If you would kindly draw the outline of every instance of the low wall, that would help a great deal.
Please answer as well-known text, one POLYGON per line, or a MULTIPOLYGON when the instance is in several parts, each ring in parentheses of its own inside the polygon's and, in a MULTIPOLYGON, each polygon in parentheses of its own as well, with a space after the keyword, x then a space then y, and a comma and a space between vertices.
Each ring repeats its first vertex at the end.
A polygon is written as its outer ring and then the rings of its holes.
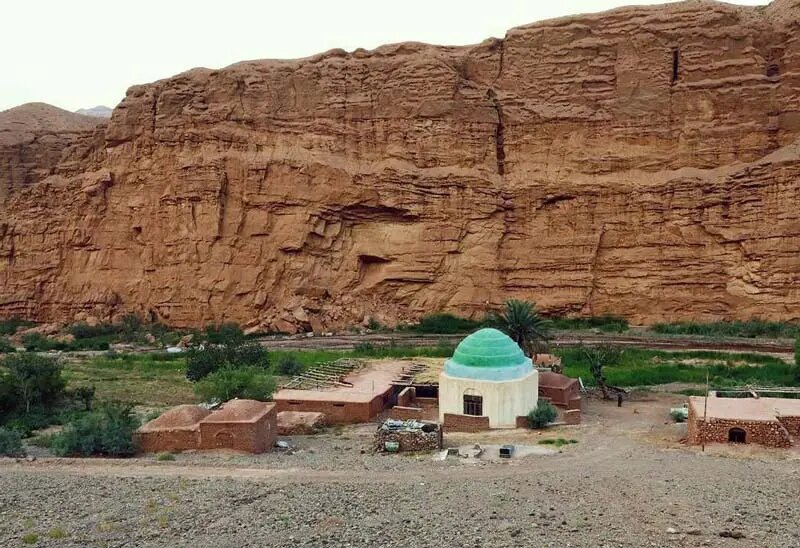
POLYGON ((442 428, 447 432, 467 432, 474 433, 489 430, 489 416, 474 416, 457 414, 445 413, 442 428))
POLYGON ((404 388, 398 395, 397 399, 396 406, 405 407, 409 407, 415 398, 415 391, 414 387, 409 386, 404 388))
POLYGON ((423 417, 423 409, 418 407, 412 407, 394 406, 388 411, 387 416, 389 418, 399 420, 405 420, 414 419, 421 420, 423 417))

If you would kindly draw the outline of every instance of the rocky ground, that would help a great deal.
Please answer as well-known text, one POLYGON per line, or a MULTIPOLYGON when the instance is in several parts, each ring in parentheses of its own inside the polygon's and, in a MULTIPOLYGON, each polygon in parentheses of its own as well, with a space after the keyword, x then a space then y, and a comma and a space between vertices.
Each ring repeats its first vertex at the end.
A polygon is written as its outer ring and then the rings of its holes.
POLYGON ((35 535, 40 546, 658 546, 800 546, 797 471, 799 453, 713 446, 704 453, 678 444, 681 426, 665 424, 666 409, 676 401, 672 396, 649 393, 619 409, 613 404, 591 401, 584 425, 540 433, 514 432, 449 436, 447 444, 507 442, 534 445, 542 438, 565 437, 579 441, 549 455, 537 454, 504 462, 468 462, 456 457, 438 463, 428 455, 374 455, 365 451, 371 439, 371 426, 340 429, 318 436, 292 439, 296 452, 260 456, 182 454, 173 462, 156 462, 153 456, 124 461, 38 459, 34 462, 0 461, 0 546, 21 546, 25 535, 35 535))

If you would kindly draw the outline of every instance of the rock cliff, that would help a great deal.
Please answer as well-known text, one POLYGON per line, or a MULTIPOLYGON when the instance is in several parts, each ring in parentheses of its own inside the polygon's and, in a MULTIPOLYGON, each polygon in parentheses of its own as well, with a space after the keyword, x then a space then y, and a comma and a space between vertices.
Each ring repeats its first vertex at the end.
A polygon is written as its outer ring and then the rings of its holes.
POLYGON ((131 310, 180 326, 225 319, 282 331, 348 325, 368 314, 388 323, 439 309, 474 316, 510 297, 531 299, 551 313, 624 315, 635 322, 685 319, 800 318, 800 96, 800 6, 797 0, 779 0, 758 9, 705 1, 632 8, 542 22, 510 30, 505 37, 462 48, 407 43, 351 52, 336 50, 302 60, 245 62, 219 70, 195 69, 160 82, 132 87, 92 147, 66 152, 54 172, 10 196, 0 223, 0 314, 62 321, 90 314, 105 317, 131 310))

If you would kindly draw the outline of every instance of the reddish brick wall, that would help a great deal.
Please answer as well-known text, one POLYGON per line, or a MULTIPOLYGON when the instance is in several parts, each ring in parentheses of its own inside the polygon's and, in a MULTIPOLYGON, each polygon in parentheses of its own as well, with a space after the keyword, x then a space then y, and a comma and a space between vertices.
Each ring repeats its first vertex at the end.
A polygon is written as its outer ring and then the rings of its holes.
POLYGON ((524 416, 517 416, 515 420, 515 424, 516 428, 528 428, 528 425, 527 416, 523 415, 524 416))
POLYGON ((580 409, 570 409, 562 411, 562 417, 564 422, 569 425, 573 425, 580 424, 582 418, 580 409))
POLYGON ((197 449, 200 442, 199 426, 195 425, 190 428, 178 428, 170 430, 165 430, 146 432, 135 432, 134 437, 140 451, 145 452, 181 451, 186 450, 197 449))
POLYGON ((200 449, 215 449, 224 448, 256 453, 262 453, 268 451, 273 447, 277 433, 277 413, 274 406, 270 411, 254 422, 201 422, 199 426, 200 430, 200 449))
POLYGON ((423 409, 418 407, 409 407, 395 406, 388 410, 387 415, 388 418, 399 420, 405 420, 414 419, 421 420, 423 417, 423 409))
POLYGON ((687 425, 688 443, 694 445, 699 445, 703 443, 728 443, 730 428, 740 428, 746 432, 746 443, 755 443, 770 447, 791 447, 791 440, 787 431, 779 421, 753 421, 733 419, 718 419, 710 417, 705 420, 697 414, 693 406, 689 405, 687 425))
POLYGON ((444 413, 443 431, 452 432, 477 432, 489 430, 489 416, 474 416, 444 413))

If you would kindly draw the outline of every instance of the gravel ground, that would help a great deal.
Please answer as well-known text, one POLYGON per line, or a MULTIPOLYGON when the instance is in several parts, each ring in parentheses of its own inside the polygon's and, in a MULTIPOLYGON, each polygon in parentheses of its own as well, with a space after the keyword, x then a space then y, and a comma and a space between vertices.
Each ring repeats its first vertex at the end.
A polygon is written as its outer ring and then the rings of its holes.
MULTIPOLYGON (((157 463, 152 457, 122 461, 37 458, 35 462, 0 460, 0 546, 22 546, 23 535, 37 534, 37 546, 556 546, 588 547, 621 546, 702 546, 781 547, 800 546, 798 459, 796 453, 718 450, 704 453, 675 445, 676 427, 653 421, 671 403, 655 395, 655 403, 641 402, 624 409, 593 402, 585 426, 542 434, 515 432, 473 438, 484 443, 502 440, 533 444, 542 437, 574 437, 580 441, 551 456, 535 455, 506 462, 467 464, 458 457, 436 463, 430 456, 376 455, 360 452, 369 445, 371 428, 359 427, 320 436, 292 439, 301 449, 292 455, 179 455, 177 461, 157 463)), ((454 446, 466 442, 471 436, 461 435, 449 438, 454 446)))

